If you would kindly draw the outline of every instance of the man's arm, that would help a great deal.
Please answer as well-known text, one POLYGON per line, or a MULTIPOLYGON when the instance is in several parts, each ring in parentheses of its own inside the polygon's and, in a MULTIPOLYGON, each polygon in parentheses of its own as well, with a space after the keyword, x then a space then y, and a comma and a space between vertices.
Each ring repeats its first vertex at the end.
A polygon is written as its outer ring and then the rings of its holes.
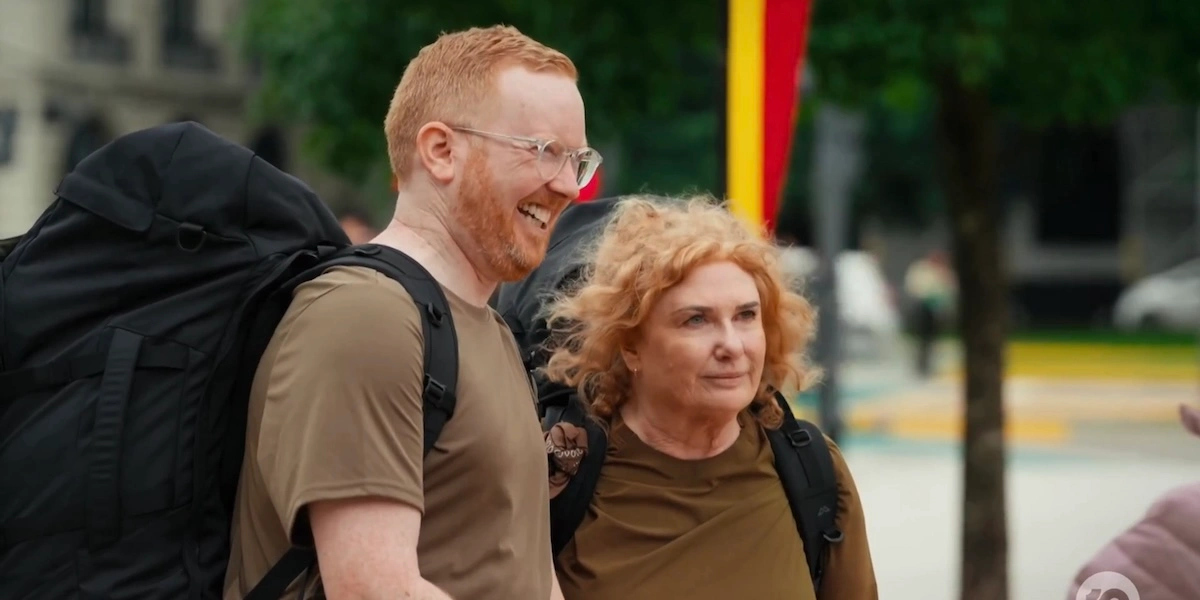
MULTIPOLYGON (((377 498, 355 498, 315 502, 309 509, 309 518, 317 550, 321 576, 325 594, 331 600, 374 600, 378 599, 451 600, 448 595, 420 576, 416 551, 421 518, 419 510, 399 502, 377 498)), ((560 593, 552 598, 562 599, 560 593)))
POLYGON ((420 313, 412 299, 380 276, 337 274, 321 277, 297 294, 275 352, 256 456, 268 494, 293 545, 315 545, 324 586, 330 599, 417 598, 447 598, 419 576, 416 551, 424 505, 422 388, 423 348, 420 313))

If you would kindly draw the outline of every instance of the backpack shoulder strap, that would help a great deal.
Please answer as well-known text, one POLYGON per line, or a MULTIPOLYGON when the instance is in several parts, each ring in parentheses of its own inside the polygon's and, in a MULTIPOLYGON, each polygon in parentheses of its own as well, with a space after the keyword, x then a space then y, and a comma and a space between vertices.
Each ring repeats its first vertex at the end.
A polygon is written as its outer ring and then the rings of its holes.
POLYGON ((458 341, 449 304, 441 286, 426 269, 406 254, 394 249, 379 245, 363 245, 350 248, 345 256, 337 257, 322 265, 323 268, 346 265, 370 267, 386 275, 404 287, 421 310, 424 347, 423 413, 424 425, 424 454, 428 455, 455 411, 459 360, 458 341))
MULTIPOLYGON (((588 448, 575 473, 571 477, 566 486, 550 503, 552 556, 556 557, 572 538, 585 516, 594 494, 607 449, 607 435, 603 428, 587 416, 583 406, 575 394, 559 393, 544 403, 540 400, 539 407, 543 412, 542 423, 543 431, 548 431, 556 424, 565 422, 581 427, 587 432, 588 448)), ((555 468, 552 461, 549 468, 555 468)))
MULTIPOLYGON (((288 290, 333 266, 361 266, 375 269, 401 284, 421 309, 424 344, 424 391, 423 396, 424 454, 428 455, 455 410, 458 373, 458 342, 448 301, 440 285, 422 266, 410 257, 393 249, 376 245, 354 246, 320 263, 316 270, 299 276, 283 287, 288 290)), ((280 597, 292 582, 316 563, 316 554, 313 548, 291 547, 247 595, 244 600, 274 600, 280 597)))
POLYGON ((280 600, 290 585, 301 575, 313 567, 317 561, 316 551, 312 548, 293 546, 272 566, 255 587, 246 594, 243 600, 280 600))
POLYGON ((785 398, 776 392, 776 400, 783 410, 784 420, 779 429, 767 431, 775 458, 775 464, 789 502, 792 514, 803 542, 809 570, 816 592, 820 594, 820 583, 828 557, 828 545, 842 541, 843 535, 836 525, 838 490, 830 452, 823 434, 815 424, 795 418, 785 398))

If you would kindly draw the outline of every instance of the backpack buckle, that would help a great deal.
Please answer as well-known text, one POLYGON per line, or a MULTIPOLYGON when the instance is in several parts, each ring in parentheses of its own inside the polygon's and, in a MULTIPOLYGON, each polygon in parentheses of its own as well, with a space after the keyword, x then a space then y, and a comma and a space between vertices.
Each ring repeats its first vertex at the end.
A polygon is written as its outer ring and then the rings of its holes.
POLYGON ((443 313, 437 307, 432 304, 426 304, 426 310, 431 324, 435 327, 441 327, 443 320, 443 313))
POLYGON ((785 434, 790 444, 797 449, 808 445, 812 440, 811 436, 808 431, 797 427, 797 428, 786 431, 785 434))
POLYGON ((822 532, 822 536, 828 543, 840 543, 844 538, 844 534, 839 528, 833 528, 822 532))
POLYGON ((423 394, 427 401, 439 408, 443 408, 443 401, 446 395, 447 388, 441 383, 435 380, 426 373, 423 394))

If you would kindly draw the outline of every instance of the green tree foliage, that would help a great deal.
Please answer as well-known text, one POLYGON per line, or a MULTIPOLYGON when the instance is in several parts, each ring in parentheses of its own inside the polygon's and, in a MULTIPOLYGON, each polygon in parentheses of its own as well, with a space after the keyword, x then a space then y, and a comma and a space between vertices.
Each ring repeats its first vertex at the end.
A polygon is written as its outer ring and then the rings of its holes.
POLYGON ((1000 245, 997 144, 1002 122, 1031 127, 1052 124, 1104 124, 1159 85, 1192 102, 1200 96, 1197 58, 1200 54, 1200 4, 1183 0, 1155 2, 1032 0, 858 0, 817 2, 809 49, 823 97, 853 106, 895 105, 926 94, 933 101, 934 172, 949 211, 955 261, 961 292, 960 328, 966 350, 964 463, 965 475, 960 597, 972 600, 1000 600, 1008 597, 1007 528, 1004 508, 1003 351, 1007 328, 1006 281, 1000 245))
MULTIPOLYGON (((353 181, 363 181, 374 170, 387 167, 382 125, 389 101, 408 61, 443 31, 505 23, 569 55, 580 71, 580 88, 587 104, 589 137, 594 145, 609 142, 628 132, 654 131, 661 135, 645 142, 658 151, 648 165, 636 155, 621 162, 636 182, 650 182, 652 187, 674 188, 687 184, 669 176, 660 177, 646 167, 671 168, 670 159, 715 131, 715 116, 709 107, 720 86, 711 76, 720 54, 717 35, 718 5, 712 0, 692 4, 685 17, 677 4, 624 0, 590 3, 501 0, 490 2, 408 2, 396 0, 358 0, 342 2, 319 0, 248 0, 241 35, 248 53, 260 62, 263 81, 256 112, 260 117, 306 124, 305 153, 317 163, 353 181)), ((690 165, 694 171, 706 165, 690 165)))
MULTIPOLYGON (((905 212, 907 207, 944 205, 949 213, 961 295, 960 327, 966 352, 962 598, 994 600, 1008 598, 1002 394, 1004 342, 1007 330, 1006 279, 1000 254, 997 149, 1000 125, 1104 124, 1160 83, 1188 100, 1200 97, 1196 57, 1200 54, 1200 4, 1192 0, 1067 2, 1058 0, 818 0, 809 43, 820 99, 865 108, 877 124, 867 139, 869 182, 857 191, 858 210, 905 212), (914 179, 936 181, 937 193, 914 179)), ((306 125, 308 156, 351 181, 363 181, 387 163, 381 127, 388 101, 407 61, 441 31, 506 22, 570 55, 580 68, 582 90, 588 106, 589 136, 595 144, 624 138, 620 190, 681 191, 686 188, 712 189, 717 180, 716 102, 723 84, 712 77, 722 58, 718 33, 721 0, 681 3, 620 0, 598 3, 540 2, 522 0, 464 3, 387 0, 247 0, 243 34, 247 51, 260 61, 264 80, 257 107, 264 118, 306 125)), ((806 155, 801 144, 788 188, 790 200, 806 197, 806 155)))

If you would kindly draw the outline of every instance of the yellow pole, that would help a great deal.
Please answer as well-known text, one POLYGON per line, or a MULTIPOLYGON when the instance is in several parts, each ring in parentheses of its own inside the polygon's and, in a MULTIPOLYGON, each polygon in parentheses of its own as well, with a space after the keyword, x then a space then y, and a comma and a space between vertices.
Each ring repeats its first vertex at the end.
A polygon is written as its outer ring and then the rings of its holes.
POLYGON ((757 232, 761 229, 764 221, 762 212, 763 126, 764 57, 763 52, 765 0, 727 0, 729 4, 728 18, 726 150, 728 198, 731 211, 757 232))

